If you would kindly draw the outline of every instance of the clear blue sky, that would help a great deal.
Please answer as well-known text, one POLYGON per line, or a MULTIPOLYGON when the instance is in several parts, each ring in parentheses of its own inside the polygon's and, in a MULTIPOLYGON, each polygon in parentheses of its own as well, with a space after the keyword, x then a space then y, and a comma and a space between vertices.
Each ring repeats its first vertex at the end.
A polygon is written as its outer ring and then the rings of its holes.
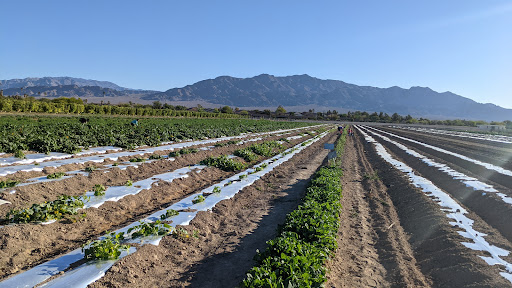
POLYGON ((398 86, 406 88, 413 86, 427 86, 439 92, 449 91, 482 102, 489 102, 512 109, 512 1, 476 0, 443 0, 415 1, 408 0, 342 1, 241 1, 127 1, 55 0, 35 1, 1 1, 0 54, 0 79, 52 76, 68 76, 110 81, 125 87, 161 90, 188 85, 204 79, 225 75, 240 77, 250 77, 263 73, 279 76, 306 74, 324 79, 334 79, 356 84, 383 87, 398 86))

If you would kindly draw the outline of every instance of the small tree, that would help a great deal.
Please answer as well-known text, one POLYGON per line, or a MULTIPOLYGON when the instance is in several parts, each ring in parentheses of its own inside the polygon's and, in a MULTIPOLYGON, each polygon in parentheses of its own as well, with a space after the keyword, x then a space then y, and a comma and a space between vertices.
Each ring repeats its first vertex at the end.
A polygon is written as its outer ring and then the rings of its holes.
POLYGON ((233 114, 233 110, 232 108, 228 106, 223 106, 225 107, 222 107, 220 111, 223 113, 229 114, 233 114))
POLYGON ((285 114, 286 112, 286 110, 280 105, 279 105, 275 112, 277 113, 275 114, 285 114))

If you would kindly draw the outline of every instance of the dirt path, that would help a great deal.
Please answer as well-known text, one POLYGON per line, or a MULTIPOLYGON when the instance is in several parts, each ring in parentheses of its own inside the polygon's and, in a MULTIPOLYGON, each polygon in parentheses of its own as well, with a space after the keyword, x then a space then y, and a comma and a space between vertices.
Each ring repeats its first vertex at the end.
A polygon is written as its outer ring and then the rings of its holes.
POLYGON ((407 237, 400 225, 397 214, 387 193, 386 188, 377 177, 376 172, 366 158, 366 154, 361 143, 354 141, 354 137, 348 137, 343 158, 342 168, 344 172, 343 179, 343 190, 341 222, 338 238, 338 249, 334 258, 328 264, 329 272, 326 287, 429 287, 430 283, 419 270, 407 237))
POLYGON ((236 287, 245 276, 246 271, 254 265, 253 259, 256 249, 264 250, 266 241, 274 237, 278 225, 283 222, 287 213, 297 207, 304 192, 308 180, 325 159, 328 151, 323 148, 323 142, 334 142, 336 136, 334 134, 314 144, 252 185, 244 189, 231 199, 222 201, 210 212, 200 212, 186 229, 199 231, 199 239, 188 242, 165 236, 159 246, 145 245, 135 253, 124 258, 112 267, 104 277, 90 286, 96 287, 236 287))

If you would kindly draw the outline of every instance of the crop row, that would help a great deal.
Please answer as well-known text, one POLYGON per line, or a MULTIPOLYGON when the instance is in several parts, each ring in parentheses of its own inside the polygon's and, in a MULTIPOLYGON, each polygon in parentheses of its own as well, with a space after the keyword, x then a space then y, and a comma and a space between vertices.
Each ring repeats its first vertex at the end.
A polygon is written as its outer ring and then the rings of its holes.
POLYGON ((312 123, 298 122, 280 122, 264 120, 232 119, 185 119, 151 118, 140 120, 138 126, 129 125, 132 119, 124 118, 117 118, 95 117, 88 118, 86 123, 81 123, 77 117, 51 117, 1 116, 0 121, 0 152, 17 153, 21 158, 24 154, 17 152, 28 150, 45 153, 54 152, 77 153, 82 147, 113 146, 125 148, 133 148, 137 146, 156 146, 163 142, 193 139, 215 138, 225 136, 232 136, 252 132, 261 132, 302 127, 310 125, 312 123))
MULTIPOLYGON (((339 225, 340 202, 342 189, 340 181, 342 174, 339 160, 329 162, 328 166, 321 168, 314 176, 301 205, 295 210, 288 214, 284 224, 279 227, 277 237, 267 242, 268 246, 266 250, 256 255, 257 266, 248 271, 246 279, 242 282, 241 287, 321 287, 325 281, 326 270, 324 265, 329 256, 334 252, 337 247, 336 239, 339 225)), ((346 135, 346 131, 337 142, 336 151, 340 156, 343 152, 346 135)))

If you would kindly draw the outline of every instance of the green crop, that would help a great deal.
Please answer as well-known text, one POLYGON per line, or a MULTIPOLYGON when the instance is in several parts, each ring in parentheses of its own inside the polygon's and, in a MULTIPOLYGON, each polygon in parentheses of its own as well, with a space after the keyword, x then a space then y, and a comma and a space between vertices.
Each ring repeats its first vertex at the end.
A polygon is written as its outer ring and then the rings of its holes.
MULTIPOLYGON (((285 223, 279 226, 278 237, 267 242, 267 249, 256 256, 257 265, 248 271, 246 278, 240 285, 244 287, 323 287, 326 271, 324 264, 337 247, 336 237, 339 225, 341 190, 340 180, 342 173, 338 162, 334 161, 327 167, 322 167, 314 176, 301 205, 295 210, 287 215, 285 223)), ((342 135, 336 146, 337 151, 340 156, 343 151, 346 135, 342 135)))
POLYGON ((124 250, 129 251, 129 245, 122 245, 121 243, 124 239, 124 232, 118 233, 113 232, 109 234, 104 238, 106 239, 92 241, 87 243, 82 247, 82 251, 85 255, 84 258, 86 261, 95 260, 113 260, 118 259, 121 254, 121 251, 124 250))
POLYGON ((13 180, 7 179, 8 180, 0 181, 0 189, 5 188, 13 187, 20 183, 20 181, 13 180))
POLYGON ((86 198, 74 197, 63 195, 57 198, 57 200, 40 204, 34 204, 29 208, 18 210, 13 209, 8 212, 5 217, 7 222, 15 223, 44 222, 51 220, 57 220, 67 215, 76 215, 79 208, 83 208, 86 198))
POLYGON ((47 179, 57 179, 61 178, 65 175, 67 174, 63 172, 58 172, 51 174, 47 175, 47 179))
POLYGON ((145 162, 146 160, 146 159, 138 157, 133 158, 129 159, 129 162, 145 162))
POLYGON ((205 201, 205 197, 203 195, 199 195, 195 197, 194 198, 192 201, 193 205, 194 204, 200 203, 205 201))
POLYGON ((105 192, 106 188, 101 184, 95 184, 94 189, 94 196, 101 196, 105 195, 105 192))
POLYGON ((170 232, 172 228, 170 225, 163 223, 159 220, 157 220, 157 221, 149 223, 143 222, 138 222, 141 224, 134 227, 128 229, 128 233, 130 233, 134 231, 131 235, 132 238, 135 238, 151 236, 161 236, 166 235, 170 232))
POLYGON ((234 151, 234 155, 242 158, 247 162, 251 162, 256 160, 259 157, 249 148, 245 148, 241 149, 238 149, 234 151))
POLYGON ((228 172, 231 171, 238 171, 247 168, 247 165, 243 163, 227 157, 226 155, 222 155, 218 157, 213 157, 211 156, 201 161, 200 164, 208 166, 212 166, 228 172))
POLYGON ((220 193, 221 192, 221 188, 219 186, 215 186, 212 192, 215 193, 220 193))
POLYGON ((197 148, 184 148, 177 151, 173 151, 169 153, 169 157, 178 157, 182 155, 196 153, 199 151, 197 148))
POLYGON ((25 159, 26 158, 24 152, 22 150, 18 150, 14 153, 14 157, 22 159, 25 159))
POLYGON ((166 210, 165 214, 163 214, 159 217, 163 220, 168 218, 171 217, 178 215, 179 215, 179 212, 173 209, 170 209, 166 210))
POLYGON ((133 184, 132 180, 127 180, 127 183, 126 181, 125 186, 132 186, 133 184))
POLYGON ((40 152, 40 153, 57 152, 73 153, 79 151, 81 147, 114 146, 125 148, 132 148, 136 146, 156 146, 163 142, 190 139, 218 138, 224 136, 234 136, 242 133, 271 131, 279 129, 288 129, 312 125, 312 123, 238 119, 183 119, 161 118, 145 118, 141 120, 139 126, 133 127, 129 124, 134 118, 120 117, 90 117, 87 124, 80 123, 77 117, 66 117, 34 116, 0 116, 0 152, 13 153, 20 150, 40 152))
POLYGON ((86 167, 85 170, 84 168, 85 172, 89 172, 90 173, 97 169, 95 166, 88 166, 90 167, 86 167))
POLYGON ((162 159, 162 156, 157 154, 153 154, 148 158, 151 160, 155 160, 162 159))

